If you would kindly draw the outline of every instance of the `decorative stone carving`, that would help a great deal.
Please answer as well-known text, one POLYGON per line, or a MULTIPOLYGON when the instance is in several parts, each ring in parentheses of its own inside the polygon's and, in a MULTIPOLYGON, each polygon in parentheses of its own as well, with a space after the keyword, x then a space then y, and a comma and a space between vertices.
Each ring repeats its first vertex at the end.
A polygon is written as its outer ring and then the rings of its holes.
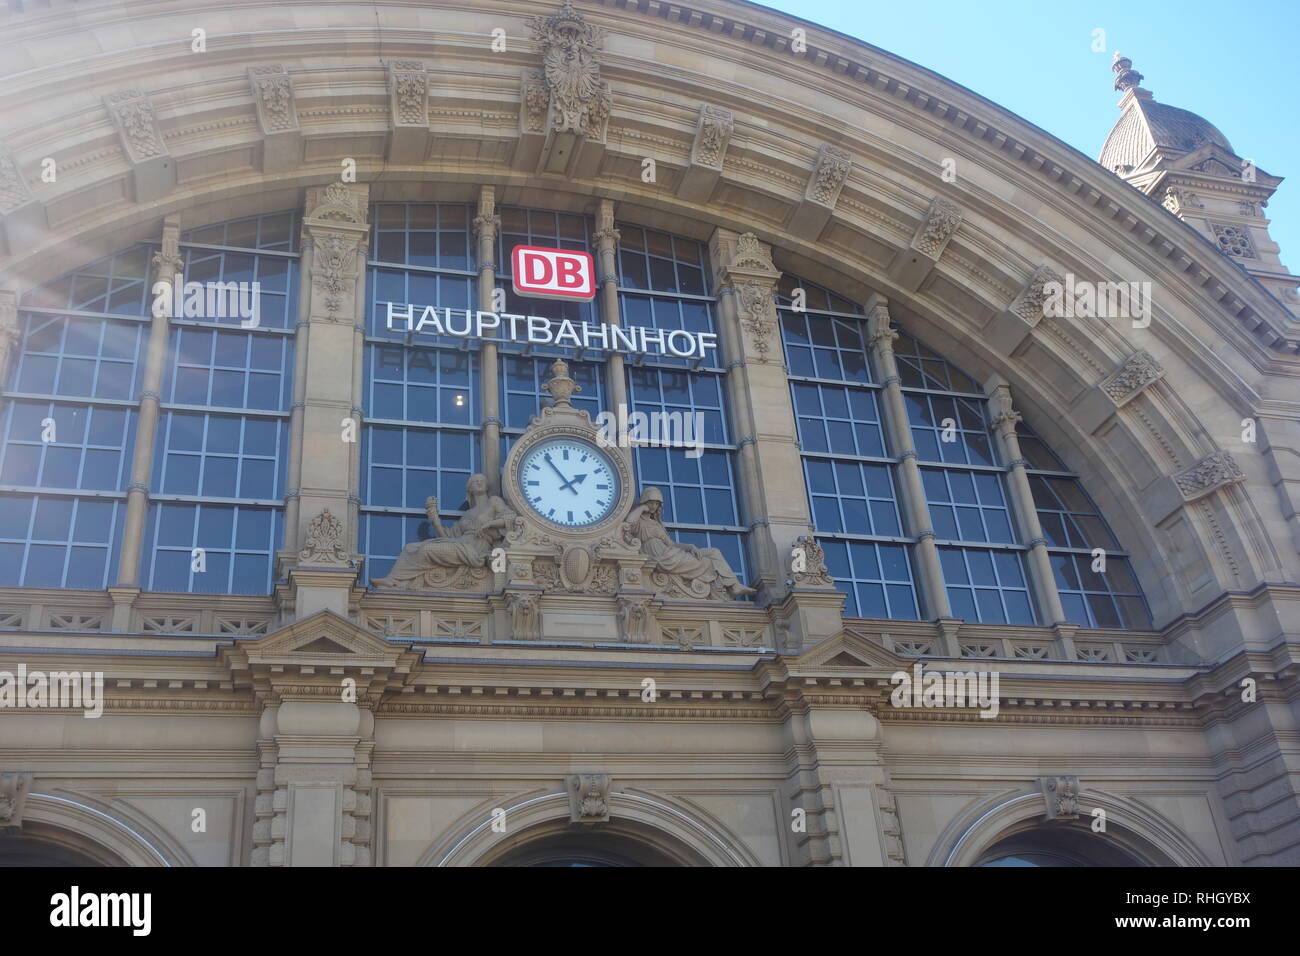
POLYGON ((597 249, 603 250, 605 243, 610 243, 615 249, 621 238, 621 233, 615 226, 614 207, 612 202, 602 202, 598 209, 596 219, 596 229, 591 236, 593 243, 597 249))
POLYGON ((1229 452, 1225 451, 1217 451, 1203 458, 1187 469, 1175 475, 1174 480, 1185 501, 1195 501, 1222 487, 1245 480, 1245 476, 1229 452))
POLYGON ((316 205, 311 208, 306 218, 318 222, 337 222, 355 225, 364 225, 366 220, 366 209, 367 197, 364 192, 352 189, 342 182, 329 183, 319 197, 316 205))
POLYGON ((522 92, 521 131, 539 134, 545 133, 550 98, 550 94, 542 71, 530 70, 525 73, 522 92))
POLYGON ((650 642, 651 623, 650 600, 646 598, 620 597, 618 603, 618 619, 620 638, 627 643, 645 644, 650 642))
POLYGON ((911 246, 929 258, 937 260, 950 239, 962 222, 963 216, 961 208, 954 203, 941 197, 935 197, 927 211, 926 217, 911 246))
MULTIPOLYGON (((566 0, 560 9, 550 17, 534 17, 527 20, 535 42, 540 46, 543 62, 542 78, 551 110, 551 132, 571 133, 602 140, 613 100, 608 84, 601 79, 597 52, 603 38, 603 31, 586 23, 584 17, 566 0)), ((525 82, 525 107, 531 126, 539 105, 529 101, 531 80, 525 82)))
POLYGON ((1044 316, 1044 307, 1047 296, 1043 287, 1050 282, 1065 283, 1064 277, 1045 264, 1037 268, 1023 290, 1011 304, 1009 310, 1031 326, 1036 323, 1044 316))
POLYGON ((136 88, 129 88, 109 94, 103 98, 106 108, 119 131, 124 148, 132 162, 137 162, 167 153, 167 151, 150 102, 143 90, 136 88))
POLYGON ((611 779, 608 774, 593 774, 583 773, 566 776, 566 789, 570 795, 571 823, 588 825, 606 822, 610 819, 609 798, 611 779))
POLYGON ((398 60, 389 63, 388 74, 389 91, 392 102, 392 116, 394 124, 428 127, 428 76, 423 63, 417 60, 398 60))
POLYGON ((1148 385, 1155 381, 1164 374, 1164 370, 1146 350, 1139 350, 1129 357, 1117 371, 1101 383, 1101 389, 1114 401, 1117 406, 1122 405, 1135 396, 1148 385))
POLYGON ((1230 257, 1255 259, 1257 255, 1248 232, 1245 228, 1213 222, 1211 226, 1220 250, 1230 257))
POLYGON ((1185 209, 1204 209, 1204 204, 1193 191, 1171 186, 1166 188, 1163 201, 1163 205, 1173 213, 1178 214, 1185 209))
POLYGON ((657 488, 647 486, 622 527, 624 539, 630 546, 638 548, 653 564, 651 579, 657 589, 698 599, 724 599, 756 594, 756 590, 741 584, 719 549, 679 544, 670 538, 661 518, 663 495, 657 488))
POLYGON ((768 272, 776 272, 770 253, 753 232, 748 232, 738 236, 730 265, 730 269, 753 269, 768 272))
POLYGON ((991 428, 996 432, 1006 431, 1009 435, 1014 435, 1015 427, 1023 420, 1022 416, 1014 407, 1009 386, 1005 383, 1001 383, 991 390, 988 401, 989 418, 991 428))
POLYGON ((325 233, 315 237, 312 279, 313 286, 324 294, 327 313, 331 321, 336 318, 348 296, 352 295, 357 277, 357 261, 358 247, 355 237, 334 233, 325 233))
POLYGON ((721 171, 728 144, 734 128, 734 113, 723 108, 704 104, 701 105, 696 134, 692 147, 691 160, 692 164, 703 166, 721 171))
POLYGON ((509 592, 507 596, 507 605, 511 620, 511 637, 516 640, 540 640, 542 631, 540 606, 538 594, 530 592, 509 592))
POLYGON ((264 132, 271 133, 299 128, 291 79, 285 67, 280 64, 249 67, 248 74, 257 109, 258 118, 264 132))
POLYGON ((827 207, 833 207, 845 182, 851 166, 851 156, 846 150, 829 144, 823 144, 819 149, 815 165, 805 191, 805 199, 827 207))
POLYGON ((790 575, 795 584, 800 587, 819 586, 834 587, 834 581, 826 565, 824 550, 812 536, 802 536, 797 539, 791 552, 790 575), (796 564, 801 564, 803 570, 795 570, 796 564), (801 553, 802 557, 801 562, 796 559, 801 553))
POLYGON ((7 380, 7 376, 11 360, 16 353, 21 339, 21 334, 18 327, 17 308, 18 301, 17 294, 13 291, 0 289, 0 382, 7 380))
POLYGON ((26 798, 31 786, 32 774, 24 772, 0 772, 0 828, 21 827, 26 798))
POLYGON ((3 216, 31 201, 34 197, 11 154, 0 150, 0 216, 3 216))
POLYGON ((563 359, 558 359, 551 365, 552 378, 542 384, 541 389, 550 395, 556 407, 571 407, 570 397, 575 392, 581 392, 581 386, 568 374, 569 366, 563 359))
POLYGON ((1077 819, 1079 812, 1079 781, 1077 776, 1039 777, 1040 788, 1045 801, 1045 820, 1064 820, 1077 819))
POLYGON ((772 346, 777 324, 769 317, 773 311, 770 285, 765 282, 739 282, 734 286, 737 296, 737 307, 741 326, 751 347, 762 358, 766 358, 772 346))
POLYGON ((299 552, 299 563, 312 565, 325 564, 348 564, 351 558, 343 545, 344 528, 341 520, 326 507, 309 523, 306 544, 299 552))
POLYGON ((406 544, 389 575, 372 582, 376 587, 412 590, 476 588, 491 582, 491 573, 487 565, 493 549, 499 546, 516 516, 500 497, 489 494, 486 476, 476 473, 467 481, 466 498, 470 506, 450 528, 443 527, 439 517, 437 497, 426 498, 426 515, 435 537, 406 544))

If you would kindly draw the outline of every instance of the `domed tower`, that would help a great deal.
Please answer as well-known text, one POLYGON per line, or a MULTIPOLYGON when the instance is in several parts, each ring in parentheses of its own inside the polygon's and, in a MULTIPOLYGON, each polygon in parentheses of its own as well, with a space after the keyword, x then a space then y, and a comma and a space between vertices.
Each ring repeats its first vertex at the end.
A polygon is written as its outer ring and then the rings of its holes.
POLYGON ((1270 237, 1264 211, 1268 200, 1283 180, 1258 168, 1251 159, 1239 156, 1220 130, 1198 114, 1154 101, 1153 94, 1141 86, 1143 75, 1132 68, 1132 61, 1116 51, 1113 62, 1114 88, 1123 93, 1118 105, 1121 112, 1100 153, 1098 162, 1137 188, 1161 200, 1165 206, 1204 235, 1218 249, 1259 280, 1296 315, 1300 317, 1299 277, 1292 275, 1279 258, 1280 248, 1270 237))

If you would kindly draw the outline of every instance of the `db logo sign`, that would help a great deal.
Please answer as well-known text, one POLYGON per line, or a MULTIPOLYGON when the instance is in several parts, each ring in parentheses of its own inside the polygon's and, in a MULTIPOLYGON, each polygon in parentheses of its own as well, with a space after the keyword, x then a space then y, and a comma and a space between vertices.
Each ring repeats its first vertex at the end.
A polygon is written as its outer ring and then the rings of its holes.
POLYGON ((588 252, 525 246, 516 246, 513 251, 513 290, 520 296, 570 300, 589 301, 595 297, 594 266, 593 258, 588 252))

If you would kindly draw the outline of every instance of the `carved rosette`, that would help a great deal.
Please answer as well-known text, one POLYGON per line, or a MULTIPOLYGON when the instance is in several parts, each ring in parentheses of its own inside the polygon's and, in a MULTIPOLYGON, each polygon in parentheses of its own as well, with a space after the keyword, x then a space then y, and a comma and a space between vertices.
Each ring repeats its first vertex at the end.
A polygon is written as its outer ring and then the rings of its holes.
POLYGON ((257 109, 258 117, 264 132, 270 133, 296 129, 299 127, 291 79, 285 67, 281 63, 248 68, 248 74, 257 109))
POLYGON ((423 63, 417 60, 398 60, 389 63, 388 78, 393 122, 397 125, 428 127, 428 76, 423 63))
POLYGON ((15 209, 31 201, 34 197, 11 154, 0 150, 0 216, 6 215, 15 209))
POLYGON ((1008 308, 1012 312, 1028 324, 1036 324, 1044 315, 1044 308, 1047 297, 1044 287, 1049 281, 1064 284, 1064 278, 1044 263, 1037 268, 1024 288, 1008 308))
POLYGON ((926 217, 913 242, 913 248, 929 258, 937 260, 962 221, 963 213, 959 206, 941 197, 935 197, 927 211, 926 217))
POLYGON ((131 88, 108 94, 103 100, 106 108, 119 131, 124 148, 132 162, 138 162, 165 154, 167 151, 150 102, 146 94, 140 88, 131 88))
POLYGON ((834 207, 851 167, 851 156, 845 149, 824 143, 819 149, 815 165, 805 190, 805 199, 827 207, 834 207))
POLYGON ((1245 475, 1228 451, 1217 451, 1203 458, 1187 469, 1175 475, 1174 480, 1185 501, 1195 501, 1221 488, 1245 480, 1245 475))
POLYGON ((347 565, 351 559, 343 544, 344 529, 341 520, 327 508, 322 511, 310 522, 305 546, 299 552, 300 564, 317 565, 347 565))
POLYGON ((721 171, 724 157, 734 128, 734 114, 729 110, 719 107, 703 104, 700 110, 696 134, 692 147, 691 164, 721 171))
POLYGON ((587 23, 582 15, 566 0, 560 9, 550 17, 534 17, 527 21, 543 59, 543 70, 526 78, 524 88, 524 110, 530 130, 540 132, 571 133, 603 142, 613 100, 608 84, 601 79, 598 53, 604 32, 587 23), (545 93, 550 125, 534 126, 535 118, 542 113, 540 97, 535 91, 540 87, 545 93))
POLYGON ((1140 350, 1129 357, 1117 371, 1101 383, 1102 390, 1119 406, 1124 404, 1153 382, 1163 375, 1164 370, 1146 350, 1140 350))

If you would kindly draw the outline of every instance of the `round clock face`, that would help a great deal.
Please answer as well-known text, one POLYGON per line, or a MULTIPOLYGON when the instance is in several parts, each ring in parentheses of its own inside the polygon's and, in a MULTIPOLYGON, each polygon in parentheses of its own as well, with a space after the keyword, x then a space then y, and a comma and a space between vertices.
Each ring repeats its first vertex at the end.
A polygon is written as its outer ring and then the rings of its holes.
POLYGON ((608 516, 618 502, 620 490, 617 472, 610 458, 590 443, 575 438, 557 437, 540 442, 526 453, 519 465, 519 485, 526 502, 539 516, 556 525, 573 528, 580 528, 596 524, 608 516))

